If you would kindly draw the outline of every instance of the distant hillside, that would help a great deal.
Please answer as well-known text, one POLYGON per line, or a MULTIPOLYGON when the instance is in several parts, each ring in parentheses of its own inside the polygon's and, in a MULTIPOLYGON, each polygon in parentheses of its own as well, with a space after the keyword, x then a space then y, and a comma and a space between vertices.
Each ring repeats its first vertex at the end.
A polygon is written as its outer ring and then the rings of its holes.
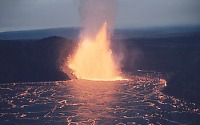
POLYGON ((0 39, 3 40, 15 40, 20 39, 18 40, 26 39, 24 40, 29 39, 40 39, 53 36, 57 36, 73 39, 77 38, 79 35, 79 33, 80 29, 78 28, 53 28, 49 29, 44 29, 32 30, 16 31, 0 32, 0 39))
MULTIPOLYGON (((182 36, 186 36, 197 35, 200 31, 200 26, 175 26, 173 27, 159 27, 145 28, 141 28, 133 29, 135 28, 125 29, 115 29, 112 35, 112 38, 118 39, 137 38, 150 38, 167 37, 182 36)), ((58 36, 67 38, 74 39, 78 38, 80 34, 81 28, 50 28, 48 29, 42 29, 32 30, 16 31, 0 32, 0 39, 3 40, 7 40, 26 39, 40 39, 53 36, 58 36)))

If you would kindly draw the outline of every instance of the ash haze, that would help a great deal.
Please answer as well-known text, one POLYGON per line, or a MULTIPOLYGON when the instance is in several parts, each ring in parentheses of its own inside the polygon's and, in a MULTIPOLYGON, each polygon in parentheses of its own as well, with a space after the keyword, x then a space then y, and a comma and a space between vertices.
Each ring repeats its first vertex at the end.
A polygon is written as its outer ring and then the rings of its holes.
POLYGON ((118 1, 116 0, 97 0, 99 1, 91 0, 80 0, 80 9, 79 7, 80 19, 81 25, 83 26, 85 31, 84 31, 87 35, 94 36, 98 33, 101 26, 106 22, 109 29, 113 29, 114 23, 115 25, 115 20, 117 12, 118 1))
MULTIPOLYGON (((80 5, 78 0, 0 0, 0 31, 19 30, 51 28, 56 27, 76 27, 81 26, 81 18, 79 14, 80 5)), ((180 25, 200 25, 200 0, 139 0, 118 0, 118 4, 117 8, 118 8, 116 15, 116 28, 124 28, 147 27, 165 26, 180 25)), ((93 6, 86 5, 90 8, 89 9, 93 8, 93 6)), ((113 0, 106 0, 111 1, 113 0)), ((84 0, 81 1, 84 2, 84 0)))

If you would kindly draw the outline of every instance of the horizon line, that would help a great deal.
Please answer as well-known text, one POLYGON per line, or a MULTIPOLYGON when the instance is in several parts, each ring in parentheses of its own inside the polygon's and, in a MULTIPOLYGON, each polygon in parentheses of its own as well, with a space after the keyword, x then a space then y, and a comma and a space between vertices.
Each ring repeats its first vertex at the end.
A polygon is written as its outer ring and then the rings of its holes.
MULTIPOLYGON (((133 29, 137 30, 142 29, 146 29, 161 28, 171 28, 175 27, 178 28, 176 27, 182 28, 195 27, 199 28, 197 27, 200 27, 200 24, 196 24, 194 25, 188 24, 190 25, 175 25, 159 26, 153 26, 145 27, 147 26, 143 27, 120 27, 114 28, 114 30, 133 29)), ((71 29, 69 28, 74 29, 81 29, 84 27, 78 26, 72 26, 68 27, 49 27, 47 28, 43 27, 45 28, 40 28, 26 29, 22 29, 16 30, 18 29, 14 30, 8 30, 0 31, 0 33, 16 32, 30 31, 39 30, 55 29, 71 29)))

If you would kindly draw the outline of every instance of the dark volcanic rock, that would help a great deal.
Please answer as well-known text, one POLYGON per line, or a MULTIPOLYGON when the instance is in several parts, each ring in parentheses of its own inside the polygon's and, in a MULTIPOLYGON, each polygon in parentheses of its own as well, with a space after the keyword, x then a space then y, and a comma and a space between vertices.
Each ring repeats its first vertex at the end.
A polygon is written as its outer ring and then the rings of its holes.
POLYGON ((170 95, 172 95, 179 98, 185 98, 183 99, 196 103, 199 107, 200 105, 200 70, 200 56, 197 61, 192 63, 187 67, 183 70, 174 75, 168 82, 168 86, 164 89, 164 92, 170 95))
POLYGON ((64 64, 64 58, 66 58, 73 47, 74 45, 73 41, 60 37, 59 37, 53 36, 55 37, 50 37, 39 40, 5 40, 0 41, 0 81, 1 83, 6 82, 23 82, 42 81, 61 80, 65 80, 70 78, 60 70, 60 66, 64 64))

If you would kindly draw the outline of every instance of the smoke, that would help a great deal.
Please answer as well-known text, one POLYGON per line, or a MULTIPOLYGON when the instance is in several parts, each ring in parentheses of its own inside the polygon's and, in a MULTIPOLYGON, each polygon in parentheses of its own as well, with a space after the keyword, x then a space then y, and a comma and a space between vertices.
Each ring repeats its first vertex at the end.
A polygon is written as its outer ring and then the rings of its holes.
POLYGON ((112 31, 113 28, 115 24, 115 19, 117 11, 118 5, 118 1, 116 0, 79 0, 80 2, 80 6, 79 11, 80 15, 81 23, 84 29, 84 33, 88 34, 86 35, 94 36, 100 28, 106 21, 108 25, 107 25, 109 30, 112 31))

